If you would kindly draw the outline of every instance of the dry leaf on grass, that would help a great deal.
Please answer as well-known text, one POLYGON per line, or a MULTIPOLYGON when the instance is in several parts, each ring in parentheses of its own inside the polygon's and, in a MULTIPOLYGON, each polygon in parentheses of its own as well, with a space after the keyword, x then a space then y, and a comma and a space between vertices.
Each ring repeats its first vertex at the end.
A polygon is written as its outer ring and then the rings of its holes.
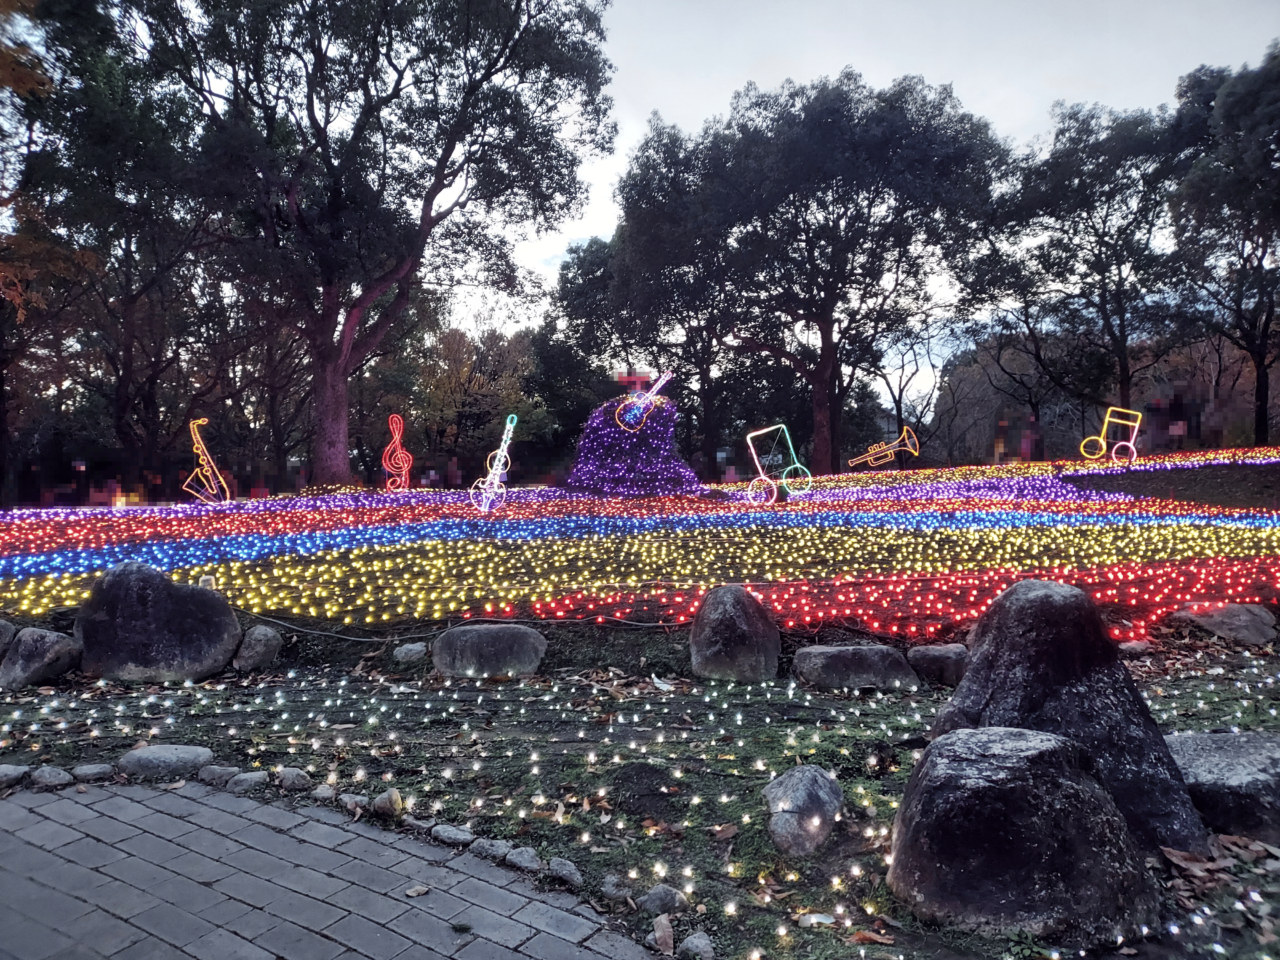
POLYGON ((712 826, 708 828, 709 832, 718 840, 724 840, 729 839, 737 835, 739 828, 733 824, 722 824, 712 826))
POLYGON ((845 943, 858 944, 881 944, 892 945, 895 939, 891 936, 879 934, 869 930, 858 930, 850 937, 845 939, 845 943))
POLYGON ((662 914, 653 920, 653 928, 656 942, 660 952, 664 955, 669 956, 673 955, 674 949, 674 932, 667 914, 662 914))

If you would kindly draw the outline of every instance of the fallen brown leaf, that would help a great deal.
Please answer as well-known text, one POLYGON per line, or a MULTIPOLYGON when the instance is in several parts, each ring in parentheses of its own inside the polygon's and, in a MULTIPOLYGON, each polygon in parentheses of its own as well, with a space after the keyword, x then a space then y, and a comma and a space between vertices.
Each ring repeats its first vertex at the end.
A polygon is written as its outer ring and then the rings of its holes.
POLYGON ((186 785, 186 780, 182 779, 162 786, 161 789, 168 790, 176 790, 181 788, 186 785))
POLYGON ((674 932, 667 914, 662 914, 653 920, 653 928, 656 942, 659 950, 663 955, 670 956, 674 954, 674 932))
POLYGON ((739 830, 738 826, 732 823, 728 824, 715 825, 708 828, 709 832, 718 840, 730 839, 738 834, 739 830))
POLYGON ((845 942, 856 944, 866 944, 870 943, 891 945, 895 942, 892 936, 879 934, 869 930, 858 930, 850 937, 845 939, 845 942))

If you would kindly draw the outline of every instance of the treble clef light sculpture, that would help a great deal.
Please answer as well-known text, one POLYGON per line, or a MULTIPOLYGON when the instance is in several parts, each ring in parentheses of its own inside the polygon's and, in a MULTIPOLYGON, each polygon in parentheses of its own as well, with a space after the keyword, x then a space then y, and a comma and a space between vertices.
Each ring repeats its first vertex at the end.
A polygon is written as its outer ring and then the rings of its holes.
POLYGON ((387 418, 392 438, 383 453, 382 464, 387 474, 385 489, 388 493, 403 492, 409 490, 409 475, 413 462, 413 456, 400 445, 404 429, 404 419, 398 414, 393 413, 387 418))
POLYGON ((638 432, 643 426, 649 414, 656 404, 656 394, 673 376, 671 370, 663 373, 648 391, 644 392, 637 391, 620 405, 615 412, 615 420, 622 429, 628 432, 638 432))
POLYGON ((470 489, 470 500, 474 507, 483 514, 500 508, 505 500, 506 489, 502 481, 503 474, 509 469, 511 462, 508 452, 517 418, 514 413, 507 417, 504 432, 498 449, 489 455, 486 464, 487 473, 485 477, 477 479, 470 489))
POLYGON ((207 417, 190 421, 189 427, 197 462, 196 468, 183 485, 184 490, 208 504, 217 504, 229 502, 231 498, 230 492, 200 435, 200 427, 209 422, 207 417))

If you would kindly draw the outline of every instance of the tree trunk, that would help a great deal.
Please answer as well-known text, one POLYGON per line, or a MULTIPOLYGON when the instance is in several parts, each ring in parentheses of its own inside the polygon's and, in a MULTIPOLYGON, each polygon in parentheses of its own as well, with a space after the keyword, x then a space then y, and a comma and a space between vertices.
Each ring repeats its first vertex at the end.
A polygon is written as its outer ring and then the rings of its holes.
POLYGON ((0 509, 8 509, 11 505, 11 485, 10 442, 8 412, 7 362, 0 362, 0 509))
POLYGON ((1265 353, 1260 356, 1252 356, 1255 368, 1254 427, 1254 445, 1259 448, 1269 444, 1269 370, 1265 353))
POLYGON ((347 484, 351 482, 348 427, 348 380, 340 360, 316 360, 313 373, 313 402, 315 433, 313 448, 313 469, 311 483, 317 485, 347 484))
POLYGON ((812 391, 812 404, 814 424, 812 474, 817 475, 828 475, 837 472, 836 432, 838 428, 838 415, 835 384, 837 370, 835 346, 831 341, 829 327, 821 328, 822 340, 818 361, 814 366, 809 381, 812 391))

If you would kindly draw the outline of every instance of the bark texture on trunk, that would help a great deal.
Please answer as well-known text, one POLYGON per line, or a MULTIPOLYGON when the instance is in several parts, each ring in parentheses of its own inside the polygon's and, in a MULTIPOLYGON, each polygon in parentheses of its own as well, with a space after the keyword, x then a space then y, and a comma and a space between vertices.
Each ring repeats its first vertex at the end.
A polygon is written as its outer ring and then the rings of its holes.
POLYGON ((348 484, 351 479, 348 408, 348 378, 340 362, 319 361, 314 368, 313 395, 315 432, 311 483, 318 485, 348 484))
POLYGON ((1269 442, 1269 371, 1267 364, 1267 359, 1265 355, 1253 357, 1255 369, 1254 428, 1254 445, 1258 447, 1268 446, 1269 442))

